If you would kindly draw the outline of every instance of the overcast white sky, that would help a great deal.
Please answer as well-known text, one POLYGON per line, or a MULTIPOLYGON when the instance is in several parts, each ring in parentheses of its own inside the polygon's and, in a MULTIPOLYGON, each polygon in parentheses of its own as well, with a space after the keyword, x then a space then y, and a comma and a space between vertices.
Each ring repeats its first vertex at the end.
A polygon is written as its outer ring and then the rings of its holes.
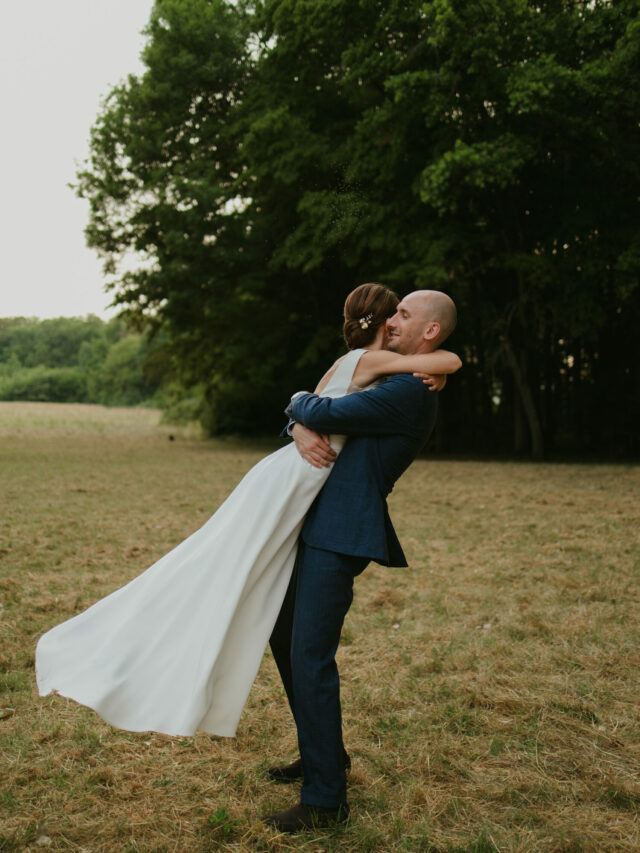
POLYGON ((2 132, 0 136, 1 199, 0 204, 0 316, 83 316, 91 312, 105 318, 116 313, 107 307, 111 297, 103 292, 104 280, 96 253, 85 247, 83 231, 88 219, 87 204, 66 187, 75 177, 75 165, 87 156, 89 131, 98 113, 101 98, 128 74, 143 71, 139 58, 143 43, 141 32, 148 20, 154 0, 6 0, 0 6, 0 77, 2 132))

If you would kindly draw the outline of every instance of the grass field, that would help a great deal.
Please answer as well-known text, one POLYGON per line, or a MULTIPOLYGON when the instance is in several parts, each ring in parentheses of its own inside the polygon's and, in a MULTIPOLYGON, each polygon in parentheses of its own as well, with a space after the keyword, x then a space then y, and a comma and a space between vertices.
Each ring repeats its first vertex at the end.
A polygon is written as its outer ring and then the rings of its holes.
POLYGON ((353 762, 349 790, 353 821, 345 828, 292 837, 280 836, 259 824, 260 815, 293 804, 298 790, 267 782, 266 767, 296 755, 295 735, 272 659, 267 654, 234 740, 202 735, 184 739, 116 731, 88 710, 58 697, 38 698, 34 677, 34 647, 40 634, 130 579, 200 525, 268 446, 207 440, 157 427, 157 412, 68 405, 0 403, 0 850, 146 851, 421 851, 435 853, 634 851, 640 850, 640 624, 639 469, 629 466, 552 465, 418 460, 397 485, 389 505, 412 566, 404 570, 371 565, 358 580, 340 651, 345 737, 353 762))

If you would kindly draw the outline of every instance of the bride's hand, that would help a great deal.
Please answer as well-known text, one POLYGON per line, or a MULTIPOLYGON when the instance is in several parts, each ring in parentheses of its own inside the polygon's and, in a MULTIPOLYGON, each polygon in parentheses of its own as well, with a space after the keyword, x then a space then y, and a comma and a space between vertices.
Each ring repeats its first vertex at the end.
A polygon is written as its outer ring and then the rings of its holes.
POLYGON ((321 468, 330 466, 336 460, 336 454, 330 445, 328 435, 321 435, 305 427, 299 423, 295 423, 291 430, 292 437, 296 445, 296 449, 303 459, 315 467, 321 468))
POLYGON ((428 386, 429 390, 434 391, 439 391, 443 389, 446 384, 447 378, 446 374, 431 374, 414 372, 413 375, 422 379, 423 383, 428 386))

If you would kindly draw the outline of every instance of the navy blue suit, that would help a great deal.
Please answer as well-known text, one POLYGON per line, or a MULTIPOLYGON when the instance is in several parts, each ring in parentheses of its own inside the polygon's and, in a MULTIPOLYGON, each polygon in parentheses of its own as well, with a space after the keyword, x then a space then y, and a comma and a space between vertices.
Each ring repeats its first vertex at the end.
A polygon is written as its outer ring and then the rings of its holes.
POLYGON ((426 388, 422 381, 405 373, 390 377, 374 389, 334 399, 307 394, 296 397, 290 407, 291 418, 318 432, 351 436, 340 453, 326 483, 309 510, 303 526, 294 575, 270 641, 297 726, 304 777, 301 802, 331 809, 347 802, 336 652, 344 619, 353 599, 353 580, 372 559, 385 565, 406 566, 406 560, 389 517, 386 498, 398 478, 413 460, 432 432, 437 408, 437 395, 426 388))

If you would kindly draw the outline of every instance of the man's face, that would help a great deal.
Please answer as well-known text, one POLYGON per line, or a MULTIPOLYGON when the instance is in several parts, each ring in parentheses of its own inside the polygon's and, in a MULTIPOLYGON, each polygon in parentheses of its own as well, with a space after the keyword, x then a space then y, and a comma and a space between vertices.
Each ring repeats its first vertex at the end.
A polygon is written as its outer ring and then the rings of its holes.
POLYGON ((428 325, 424 307, 420 299, 409 294, 397 306, 396 313, 387 320, 386 327, 387 334, 385 344, 386 349, 403 355, 416 353, 425 346, 424 332, 428 325))

